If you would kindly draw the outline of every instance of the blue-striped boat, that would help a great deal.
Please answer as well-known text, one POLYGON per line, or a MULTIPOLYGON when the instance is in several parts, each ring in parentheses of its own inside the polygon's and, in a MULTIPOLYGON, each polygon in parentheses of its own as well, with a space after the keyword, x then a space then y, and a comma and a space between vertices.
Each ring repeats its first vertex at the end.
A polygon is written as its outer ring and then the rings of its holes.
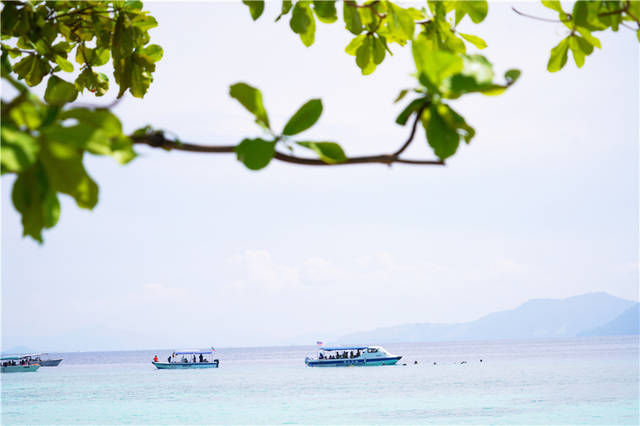
POLYGON ((215 368, 219 368, 219 359, 213 359, 214 348, 206 350, 181 350, 175 351, 168 357, 167 362, 160 362, 156 360, 157 355, 152 363, 157 369, 192 369, 215 368))
POLYGON ((358 366, 374 366, 393 365, 397 363, 402 357, 390 353, 380 346, 342 346, 338 347, 320 347, 317 358, 305 357, 305 364, 310 367, 335 367, 358 366))

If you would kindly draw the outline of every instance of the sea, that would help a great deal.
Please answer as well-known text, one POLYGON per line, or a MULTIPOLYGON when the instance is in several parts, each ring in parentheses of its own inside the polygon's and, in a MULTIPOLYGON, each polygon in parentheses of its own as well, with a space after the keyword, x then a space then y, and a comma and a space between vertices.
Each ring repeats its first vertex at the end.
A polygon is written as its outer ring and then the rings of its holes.
POLYGON ((156 370, 151 363, 154 354, 164 360, 174 349, 136 351, 62 353, 63 361, 59 367, 43 367, 34 373, 1 374, 1 419, 3 425, 100 424, 439 424, 633 424, 640 425, 639 370, 639 336, 559 340, 385 344, 387 351, 404 356, 397 366, 375 367, 308 368, 303 359, 317 351, 313 346, 235 348, 217 348, 216 356, 220 361, 220 368, 193 370, 156 370))

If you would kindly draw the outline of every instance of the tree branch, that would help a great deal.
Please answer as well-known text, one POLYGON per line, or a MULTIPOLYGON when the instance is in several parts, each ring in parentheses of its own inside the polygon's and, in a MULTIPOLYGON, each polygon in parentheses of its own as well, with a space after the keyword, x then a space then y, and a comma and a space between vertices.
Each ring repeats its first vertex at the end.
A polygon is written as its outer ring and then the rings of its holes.
MULTIPOLYGON (((557 23, 570 22, 571 20, 572 19, 565 20, 555 19, 543 18, 532 15, 527 14, 518 10, 514 7, 512 7, 512 10, 516 13, 522 16, 532 19, 539 20, 539 21, 557 23)), ((572 15, 568 14, 566 14, 570 17, 572 15)))
MULTIPOLYGON (((421 165, 446 165, 442 160, 418 160, 402 159, 398 158, 397 154, 386 154, 367 156, 352 157, 341 163, 327 163, 321 160, 293 156, 276 151, 273 158, 280 161, 289 163, 314 166, 336 166, 354 164, 369 164, 376 163, 390 165, 394 163, 421 165)), ((134 144, 144 144, 151 147, 191 152, 208 153, 235 153, 236 145, 202 145, 189 143, 185 143, 166 139, 162 132, 156 132, 151 134, 140 136, 132 136, 132 140, 134 144)), ((414 121, 414 129, 408 142, 410 142, 415 132, 415 126, 418 120, 414 121)))
POLYGON ((421 118, 422 114, 426 108, 430 105, 430 102, 427 102, 421 106, 418 111, 416 115, 415 119, 413 123, 411 132, 406 142, 402 145, 403 146, 392 155, 397 158, 401 154, 403 153, 410 144, 414 138, 418 123, 421 118))

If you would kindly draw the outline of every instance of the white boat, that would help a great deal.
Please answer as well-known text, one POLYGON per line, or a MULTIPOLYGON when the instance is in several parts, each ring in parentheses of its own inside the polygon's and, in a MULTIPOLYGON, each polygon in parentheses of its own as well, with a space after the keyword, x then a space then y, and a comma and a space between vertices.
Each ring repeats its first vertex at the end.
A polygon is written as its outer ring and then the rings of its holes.
POLYGON ((397 363, 402 357, 390 353, 380 346, 342 346, 340 347, 323 347, 319 348, 318 357, 313 359, 309 357, 305 358, 305 364, 310 367, 328 367, 351 366, 374 366, 393 365, 397 363))
POLYGON ((154 358, 153 365, 158 369, 191 369, 214 368, 218 368, 220 360, 212 358, 215 350, 212 348, 207 350, 198 350, 194 349, 180 350, 175 351, 167 358, 167 362, 159 362, 156 355, 154 358))
POLYGON ((1 372, 4 373, 31 372, 35 372, 40 368, 40 364, 39 364, 32 359, 31 355, 8 355, 0 357, 1 367, 1 372))
POLYGON ((62 358, 53 359, 48 357, 48 353, 42 353, 38 354, 31 354, 32 362, 38 363, 41 367, 53 367, 57 366, 62 362, 62 358))

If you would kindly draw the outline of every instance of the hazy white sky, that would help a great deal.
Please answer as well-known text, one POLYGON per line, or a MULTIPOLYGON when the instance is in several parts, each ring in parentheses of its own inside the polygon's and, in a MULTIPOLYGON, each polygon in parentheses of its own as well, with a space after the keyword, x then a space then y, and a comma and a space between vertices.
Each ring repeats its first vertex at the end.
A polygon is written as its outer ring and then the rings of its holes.
MULTIPOLYGON (((488 19, 480 25, 465 23, 460 31, 481 35, 490 45, 484 51, 499 73, 516 66, 524 72, 520 81, 502 97, 471 97, 453 104, 477 130, 476 138, 443 167, 361 166, 314 168, 275 163, 260 172, 250 172, 230 155, 201 155, 140 148, 141 156, 124 168, 108 158, 87 158, 90 173, 100 185, 100 201, 94 212, 82 211, 64 196, 61 220, 40 245, 22 237, 19 218, 10 202, 11 177, 2 177, 2 346, 24 345, 44 350, 70 350, 312 343, 350 332, 403 323, 465 321, 539 297, 559 298, 598 290, 638 300, 638 45, 632 30, 602 35, 603 49, 594 53, 578 71, 572 61, 556 75, 545 71, 550 48, 563 37, 563 27, 518 17, 507 4, 491 3, 488 19)), ((161 25, 150 34, 166 51, 149 94, 142 101, 128 97, 115 109, 129 131, 147 123, 176 132, 184 141, 229 144, 261 134, 247 112, 228 96, 228 86, 241 80, 261 88, 272 124, 281 127, 302 102, 320 96, 326 108, 320 121, 307 135, 309 139, 339 141, 349 154, 391 152, 405 140, 408 129, 393 123, 402 106, 391 103, 400 89, 413 86, 411 50, 393 46, 394 53, 370 77, 361 76, 353 58, 343 52, 351 36, 338 24, 318 24, 315 45, 306 49, 288 26, 288 19, 274 24, 280 2, 269 4, 261 20, 252 23, 246 6, 230 3, 147 3, 161 25)), ((422 131, 408 154, 418 158, 431 158, 422 131)), ((529 3, 519 6, 532 14, 552 16, 542 5, 529 3)))

